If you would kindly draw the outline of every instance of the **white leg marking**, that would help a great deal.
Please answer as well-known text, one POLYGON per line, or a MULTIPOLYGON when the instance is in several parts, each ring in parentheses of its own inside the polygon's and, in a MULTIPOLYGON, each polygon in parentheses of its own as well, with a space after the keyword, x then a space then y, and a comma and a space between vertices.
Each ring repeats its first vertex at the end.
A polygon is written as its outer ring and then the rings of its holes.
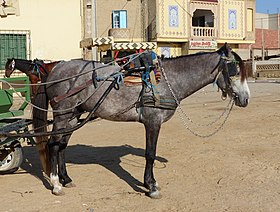
POLYGON ((59 182, 59 178, 58 175, 53 175, 51 172, 50 176, 50 180, 54 188, 53 187, 52 193, 56 195, 60 195, 63 194, 62 187, 59 182))

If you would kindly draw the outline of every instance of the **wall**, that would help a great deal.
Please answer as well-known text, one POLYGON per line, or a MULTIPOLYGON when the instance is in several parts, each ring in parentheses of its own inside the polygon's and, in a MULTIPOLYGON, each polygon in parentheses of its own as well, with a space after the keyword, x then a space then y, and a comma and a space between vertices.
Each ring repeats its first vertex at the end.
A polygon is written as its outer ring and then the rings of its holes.
POLYGON ((245 17, 246 9, 245 11, 244 1, 240 1, 224 0, 225 1, 220 1, 220 5, 219 32, 219 38, 221 39, 228 40, 226 39, 235 40, 242 40, 245 36, 245 17), (230 16, 229 11, 231 11, 231 15, 230 16))
POLYGON ((31 0, 27 1, 19 1, 20 16, 10 15, 4 18, 0 18, 0 30, 31 30, 31 59, 37 58, 51 60, 66 60, 74 58, 81 58, 82 56, 80 47, 78 46, 81 39, 81 28, 80 5, 80 1, 78 0, 73 1, 65 0, 56 1, 56 0, 31 0))
MULTIPOLYGON (((278 36, 278 32, 277 30, 267 29, 263 29, 264 43, 264 48, 267 49, 278 48, 278 42, 279 44, 278 36)), ((256 43, 251 46, 254 48, 262 48, 262 29, 256 29, 256 43)))
POLYGON ((187 4, 188 6, 188 1, 186 0, 178 0, 174 1, 170 0, 157 0, 158 9, 157 10, 158 17, 157 18, 157 41, 167 41, 169 40, 174 42, 179 41, 185 41, 186 43, 188 36, 188 28, 189 30, 188 24, 189 18, 188 9, 187 4), (170 16, 173 11, 174 22, 172 23, 171 24, 170 17, 170 16))
POLYGON ((108 32, 112 27, 112 11, 115 10, 127 10, 127 18, 128 24, 127 22, 127 27, 130 31, 130 40, 135 42, 136 41, 142 41, 143 34, 141 26, 142 21, 141 10, 141 1, 139 0, 129 0, 131 1, 123 0, 96 0, 96 10, 97 32, 97 37, 106 37, 108 36, 108 32))

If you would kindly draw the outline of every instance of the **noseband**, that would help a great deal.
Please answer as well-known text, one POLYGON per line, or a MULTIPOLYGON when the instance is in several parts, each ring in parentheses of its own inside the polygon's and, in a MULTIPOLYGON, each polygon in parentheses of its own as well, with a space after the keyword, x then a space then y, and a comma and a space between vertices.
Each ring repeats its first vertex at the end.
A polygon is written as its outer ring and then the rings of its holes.
POLYGON ((5 67, 7 67, 9 71, 13 72, 15 69, 16 63, 14 59, 11 59, 11 61, 8 66, 5 67))

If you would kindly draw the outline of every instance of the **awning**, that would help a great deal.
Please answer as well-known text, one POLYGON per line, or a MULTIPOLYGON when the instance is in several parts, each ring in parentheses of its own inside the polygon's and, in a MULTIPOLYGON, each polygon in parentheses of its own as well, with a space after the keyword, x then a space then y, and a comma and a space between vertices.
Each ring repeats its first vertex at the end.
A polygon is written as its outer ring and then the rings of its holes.
POLYGON ((131 42, 129 43, 113 43, 112 48, 112 50, 131 50, 144 49, 142 50, 150 49, 150 50, 158 48, 157 47, 157 43, 155 42, 131 42))
POLYGON ((80 47, 83 48, 88 48, 97 47, 102 49, 103 47, 108 48, 108 46, 113 50, 131 50, 144 49, 142 50, 148 49, 152 50, 157 48, 157 43, 155 42, 128 42, 122 43, 114 42, 114 38, 112 37, 101 37, 99 38, 87 38, 80 41, 80 47))
POLYGON ((214 3, 218 3, 218 0, 192 0, 192 2, 209 2, 212 3, 210 2, 214 3))
POLYGON ((113 42, 113 37, 101 37, 99 38, 88 38, 84 39, 81 41, 80 42, 80 48, 89 48, 97 46, 112 44, 113 42))

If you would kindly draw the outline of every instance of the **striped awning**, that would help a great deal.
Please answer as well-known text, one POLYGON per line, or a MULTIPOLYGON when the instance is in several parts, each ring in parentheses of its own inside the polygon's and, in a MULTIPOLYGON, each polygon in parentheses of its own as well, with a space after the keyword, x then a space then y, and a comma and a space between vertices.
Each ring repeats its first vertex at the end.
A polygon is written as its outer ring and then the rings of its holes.
POLYGON ((113 37, 102 37, 98 38, 88 38, 84 39, 81 41, 80 42, 80 47, 83 48, 88 48, 98 46, 112 44, 114 41, 113 37))
POLYGON ((152 50, 157 48, 157 43, 155 42, 132 42, 128 43, 113 43, 112 46, 112 50, 131 50, 144 49, 142 50, 148 49, 152 50))
POLYGON ((110 35, 109 37, 91 38, 87 38, 80 41, 80 47, 83 48, 99 47, 100 48, 110 48, 113 50, 131 50, 144 49, 142 50, 148 49, 152 50, 157 48, 157 43, 155 42, 125 42, 121 43, 117 42, 115 44, 113 36, 112 38, 110 35))

